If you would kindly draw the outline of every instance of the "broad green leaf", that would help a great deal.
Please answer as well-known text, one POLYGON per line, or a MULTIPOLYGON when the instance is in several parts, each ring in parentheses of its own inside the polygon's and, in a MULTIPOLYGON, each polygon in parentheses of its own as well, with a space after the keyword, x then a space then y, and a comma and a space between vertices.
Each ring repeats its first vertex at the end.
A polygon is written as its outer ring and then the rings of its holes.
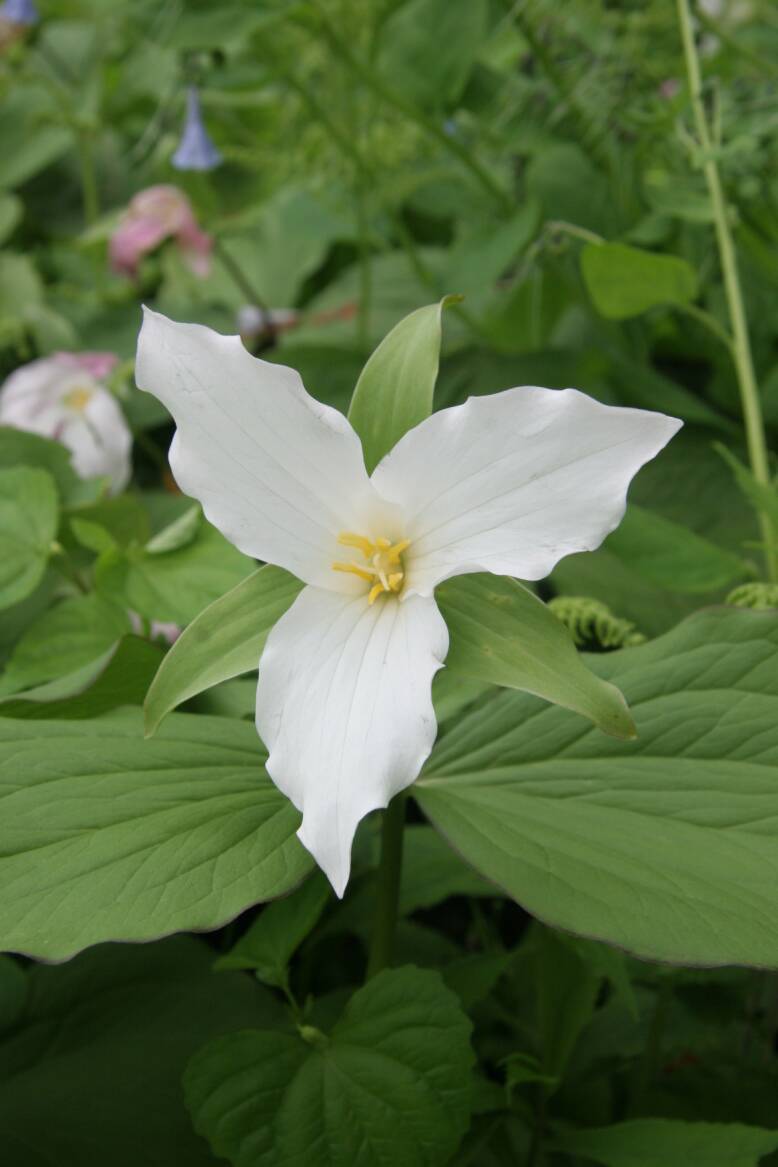
POLYGON ((129 494, 103 499, 91 505, 81 507, 71 513, 69 524, 80 543, 99 553, 115 544, 122 547, 135 543, 145 544, 149 537, 149 517, 139 498, 129 494), (79 530, 87 534, 86 540, 79 536, 79 530))
POLYGON ((129 548, 125 555, 118 555, 101 562, 97 576, 99 589, 103 592, 121 597, 127 606, 149 620, 187 624, 208 604, 234 586, 254 569, 254 562, 240 553, 211 525, 204 522, 193 542, 162 554, 149 554, 145 549, 129 548))
POLYGON ((0 608, 6 608, 21 601, 37 587, 44 575, 58 524, 58 500, 54 481, 45 471, 24 467, 0 470, 0 608))
POLYGON ((50 609, 28 629, 18 642, 11 656, 6 671, 0 680, 0 694, 7 695, 68 675, 98 660, 123 636, 131 632, 131 624, 126 612, 108 599, 94 593, 65 599, 50 609))
POLYGON ((92 665, 80 671, 84 676, 84 682, 66 695, 57 697, 52 692, 51 683, 36 690, 27 690, 21 698, 0 700, 0 717, 36 719, 55 718, 82 719, 95 717, 123 705, 141 705, 149 685, 163 658, 163 651, 160 646, 135 636, 125 636, 101 658, 97 670, 92 665))
POLYGON ((778 488, 759 482, 748 468, 728 449, 720 443, 716 443, 715 448, 728 464, 733 473, 738 486, 743 494, 757 511, 766 515, 778 532, 778 488))
POLYGON ((196 536, 202 521, 202 516, 199 504, 195 504, 150 539, 145 548, 147 554, 164 554, 184 547, 191 543, 196 536))
POLYGON ((715 608, 698 614, 655 642, 592 659, 593 668, 625 690, 640 734, 635 743, 618 743, 587 730, 561 709, 544 707, 531 697, 504 691, 469 713, 436 745, 428 766, 412 790, 423 809, 461 855, 541 919, 561 928, 619 945, 642 957, 693 964, 746 964, 778 966, 778 925, 776 912, 778 789, 773 779, 778 755, 778 625, 774 613, 715 608))
POLYGON ((603 732, 621 738, 634 737, 634 726, 622 694, 590 670, 579 655, 566 629, 538 598, 515 580, 478 573, 447 581, 436 590, 436 598, 448 626, 451 640, 445 666, 452 671, 477 680, 527 691, 590 718, 603 732))
POLYGON ((109 1163, 114 1167, 213 1167, 213 1159, 204 1141, 193 1132, 181 1092, 180 1079, 187 1061, 203 1043, 250 1024, 276 1024, 278 1009, 263 988, 244 977, 215 978, 211 972, 212 952, 199 938, 177 937, 150 946, 100 946, 59 967, 33 966, 28 972, 29 995, 24 1017, 4 1039, 0 1061, 0 1127, 3 1132, 3 1158, 8 1167, 91 1167, 109 1163), (45 1099, 46 1120, 41 1122, 41 1100, 45 1099))
POLYGON ((216 962, 216 969, 255 969, 259 979, 270 985, 281 986, 286 982, 287 966, 293 954, 316 924, 330 896, 330 887, 325 877, 317 871, 289 896, 268 905, 233 949, 216 962))
POLYGON ((608 1127, 566 1132, 554 1140, 555 1147, 568 1153, 611 1167, 669 1167, 676 1164, 692 1164, 696 1167, 757 1167, 762 1157, 778 1148, 778 1131, 761 1129, 740 1124, 693 1122, 654 1118, 633 1120, 608 1127))
POLYGON ((0 139, 3 143, 3 150, 0 156, 0 189, 9 190, 22 184, 56 160, 70 148, 74 140, 72 131, 64 126, 51 124, 49 120, 55 108, 51 95, 42 87, 14 83, 4 98, 0 112, 0 139))
POLYGON ((463 90, 486 32, 488 7, 486 0, 468 0, 467 5, 453 5, 447 0, 409 0, 394 10, 382 29, 378 57, 378 68, 392 88, 421 104, 439 109, 456 100, 463 90))
POLYGON ((200 613, 184 631, 165 658, 149 690, 145 705, 147 734, 153 733, 165 715, 182 702, 216 684, 257 668, 266 637, 272 627, 293 601, 303 586, 295 577, 277 567, 266 565, 255 572, 200 613))
POLYGON ((122 711, 91 721, 25 721, 0 718, 0 880, 6 892, 0 905, 0 941, 7 950, 24 952, 41 959, 61 960, 90 945, 109 940, 142 941, 177 931, 217 928, 254 903, 289 892, 312 867, 312 861, 294 835, 300 816, 271 782, 263 768, 264 755, 253 727, 233 720, 176 715, 153 741, 143 741, 140 712, 122 711))
POLYGON ((542 1060, 542 1072, 553 1080, 561 1080, 578 1039, 593 1015, 601 980, 599 974, 579 956, 564 936, 544 927, 537 931, 533 948, 537 1012, 542 1060))
POLYGON ((16 227, 23 214, 23 204, 17 196, 12 194, 1 194, 0 199, 0 242, 4 242, 16 227))
POLYGON ((80 482, 72 467, 70 453, 61 443, 8 426, 0 425, 0 465, 3 469, 18 466, 28 466, 47 471, 55 481, 61 500, 65 503, 69 502, 72 495, 79 490, 80 482))
POLYGON ((456 301, 456 297, 446 297, 438 303, 416 310, 399 322, 381 342, 366 363, 355 388, 348 417, 362 441, 366 466, 369 474, 406 432, 424 420, 432 411, 434 387, 438 372, 442 330, 441 317, 443 308, 456 301))
POLYGON ((697 291, 697 279, 694 270, 686 261, 675 256, 654 253, 619 243, 586 244, 582 251, 580 259, 583 278, 597 310, 607 319, 626 319, 640 314, 658 305, 671 304, 685 305, 694 299, 697 291))
POLYGON ((473 1055, 469 1043, 470 1025, 457 1000, 435 972, 408 967, 382 972, 354 994, 329 1036, 304 1025, 300 1035, 248 1030, 210 1043, 191 1060, 184 1078, 184 1090, 196 1129, 208 1139, 215 1153, 238 1167, 302 1167, 319 1162, 324 1147, 328 1167, 443 1167, 455 1150, 468 1124, 473 1055))
POLYGON ((683 593, 702 594, 720 590, 749 574, 749 568, 738 556, 719 547, 685 527, 631 503, 621 524, 605 541, 604 547, 654 585, 683 593))
POLYGON ((489 995, 502 974, 507 971, 512 959, 511 954, 502 952, 470 953, 453 960, 448 961, 440 971, 448 987, 454 991, 459 998, 464 1009, 469 1010, 489 995))
POLYGON ((448 253, 444 275, 445 285, 468 297, 475 297, 492 289, 498 280, 515 261, 517 256, 531 241, 537 232, 540 216, 540 207, 536 200, 531 199, 522 203, 519 209, 505 222, 490 222, 486 225, 481 224, 474 230, 469 230, 467 220, 461 221, 464 229, 448 253))

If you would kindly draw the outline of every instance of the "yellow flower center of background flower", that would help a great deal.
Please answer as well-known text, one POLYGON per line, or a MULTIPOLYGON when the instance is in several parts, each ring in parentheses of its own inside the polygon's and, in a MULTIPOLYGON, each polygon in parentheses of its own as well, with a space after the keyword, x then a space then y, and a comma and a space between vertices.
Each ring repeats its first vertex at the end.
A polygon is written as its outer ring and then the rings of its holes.
POLYGON ((65 395, 63 399, 64 404, 71 409, 78 412, 85 410, 93 394, 93 390, 84 386, 77 386, 65 395))
POLYGON ((402 553, 409 546, 410 540, 403 540, 393 544, 390 539, 383 537, 372 540, 360 535, 351 533, 342 533, 338 539, 339 544, 359 550, 364 558, 364 563, 351 562, 347 563, 338 562, 332 563, 333 570, 354 574, 372 585, 368 595, 368 602, 371 606, 379 596, 386 593, 397 594, 402 590, 405 574, 402 557, 402 553))

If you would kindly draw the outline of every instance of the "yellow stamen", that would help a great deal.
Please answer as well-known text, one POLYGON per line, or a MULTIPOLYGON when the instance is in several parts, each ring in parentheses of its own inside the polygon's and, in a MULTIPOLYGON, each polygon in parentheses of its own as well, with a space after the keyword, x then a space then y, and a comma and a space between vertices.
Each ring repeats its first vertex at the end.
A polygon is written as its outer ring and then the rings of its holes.
POLYGON ((344 532, 338 536, 338 542, 342 545, 355 548, 362 553, 366 562, 362 564, 355 562, 336 562, 332 564, 333 570, 354 574, 371 585, 368 595, 368 602, 371 606, 379 596, 387 593, 396 595, 402 591, 405 578, 402 554, 411 543, 408 539, 393 544, 389 538, 382 536, 373 539, 350 532, 344 532))
POLYGON ((366 558, 370 557, 375 551, 375 546, 370 540, 363 536, 351 533, 341 533, 338 538, 338 542, 344 546, 352 547, 361 551, 366 558))
POLYGON ((93 396, 93 391, 87 387, 79 386, 72 390, 64 396, 63 401, 65 405, 74 410, 80 412, 84 410, 93 396))

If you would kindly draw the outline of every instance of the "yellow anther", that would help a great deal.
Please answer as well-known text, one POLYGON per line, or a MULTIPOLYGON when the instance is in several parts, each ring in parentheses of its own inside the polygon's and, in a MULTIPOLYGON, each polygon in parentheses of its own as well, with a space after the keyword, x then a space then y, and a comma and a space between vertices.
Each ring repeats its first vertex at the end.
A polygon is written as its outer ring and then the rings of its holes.
POLYGON ((354 563, 348 563, 336 562, 332 564, 333 570, 341 572, 355 574, 367 582, 373 582, 375 575, 375 570, 366 566, 364 567, 354 563))
POLYGON ((403 540, 393 544, 389 538, 381 536, 372 540, 365 536, 349 532, 339 534, 338 541, 341 545, 355 548, 362 553, 366 562, 362 564, 355 562, 336 562, 332 564, 334 570, 353 574, 371 585, 368 595, 368 602, 371 606, 380 595, 388 593, 396 595, 402 591, 405 575, 401 557, 403 552, 410 544, 410 540, 403 540))
POLYGON ((361 551, 367 559, 375 553, 376 547, 373 542, 363 536, 356 534, 346 532, 342 533, 338 536, 338 543, 344 546, 352 547, 361 551))

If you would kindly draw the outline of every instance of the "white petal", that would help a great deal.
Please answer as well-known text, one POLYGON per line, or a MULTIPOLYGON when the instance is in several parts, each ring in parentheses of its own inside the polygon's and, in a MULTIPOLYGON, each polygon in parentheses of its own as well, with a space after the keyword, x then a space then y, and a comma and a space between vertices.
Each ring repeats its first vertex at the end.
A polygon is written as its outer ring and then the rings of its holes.
POLYGON ((683 423, 676 419, 644 410, 606 406, 573 389, 560 390, 526 387, 468 400, 464 405, 437 412, 406 434, 376 468, 372 479, 380 493, 405 509, 405 535, 412 543, 405 556, 407 594, 429 595, 436 584, 453 575, 482 570, 532 580, 546 576, 564 555, 596 548, 623 518, 628 484, 641 466, 658 453, 683 423))
POLYGON ((365 470, 360 441, 343 415, 308 396, 295 370, 251 357, 237 336, 226 337, 200 325, 175 323, 146 309, 139 341, 136 376, 139 387, 153 393, 167 406, 178 426, 170 453, 170 464, 181 490, 200 501, 207 517, 244 554, 285 567, 307 583, 353 594, 360 582, 353 576, 332 572, 331 563, 344 557, 336 537, 343 531, 365 532, 377 501, 365 470))
POLYGON ((87 478, 107 476, 111 479, 111 493, 119 493, 129 482, 132 470, 131 463, 132 434, 120 406, 109 391, 96 385, 84 410, 75 416, 71 414, 59 438, 71 451, 74 468, 81 477, 87 478))
POLYGON ((304 815, 298 835, 329 878, 337 894, 342 895, 349 876, 351 844, 358 823, 370 810, 386 806, 391 798, 414 781, 431 750, 437 732, 430 685, 448 650, 448 631, 434 601, 416 596, 401 604, 392 596, 368 606, 364 596, 352 598, 308 587, 271 631, 261 659, 257 697, 257 728, 270 753, 267 768, 274 781, 304 815))

